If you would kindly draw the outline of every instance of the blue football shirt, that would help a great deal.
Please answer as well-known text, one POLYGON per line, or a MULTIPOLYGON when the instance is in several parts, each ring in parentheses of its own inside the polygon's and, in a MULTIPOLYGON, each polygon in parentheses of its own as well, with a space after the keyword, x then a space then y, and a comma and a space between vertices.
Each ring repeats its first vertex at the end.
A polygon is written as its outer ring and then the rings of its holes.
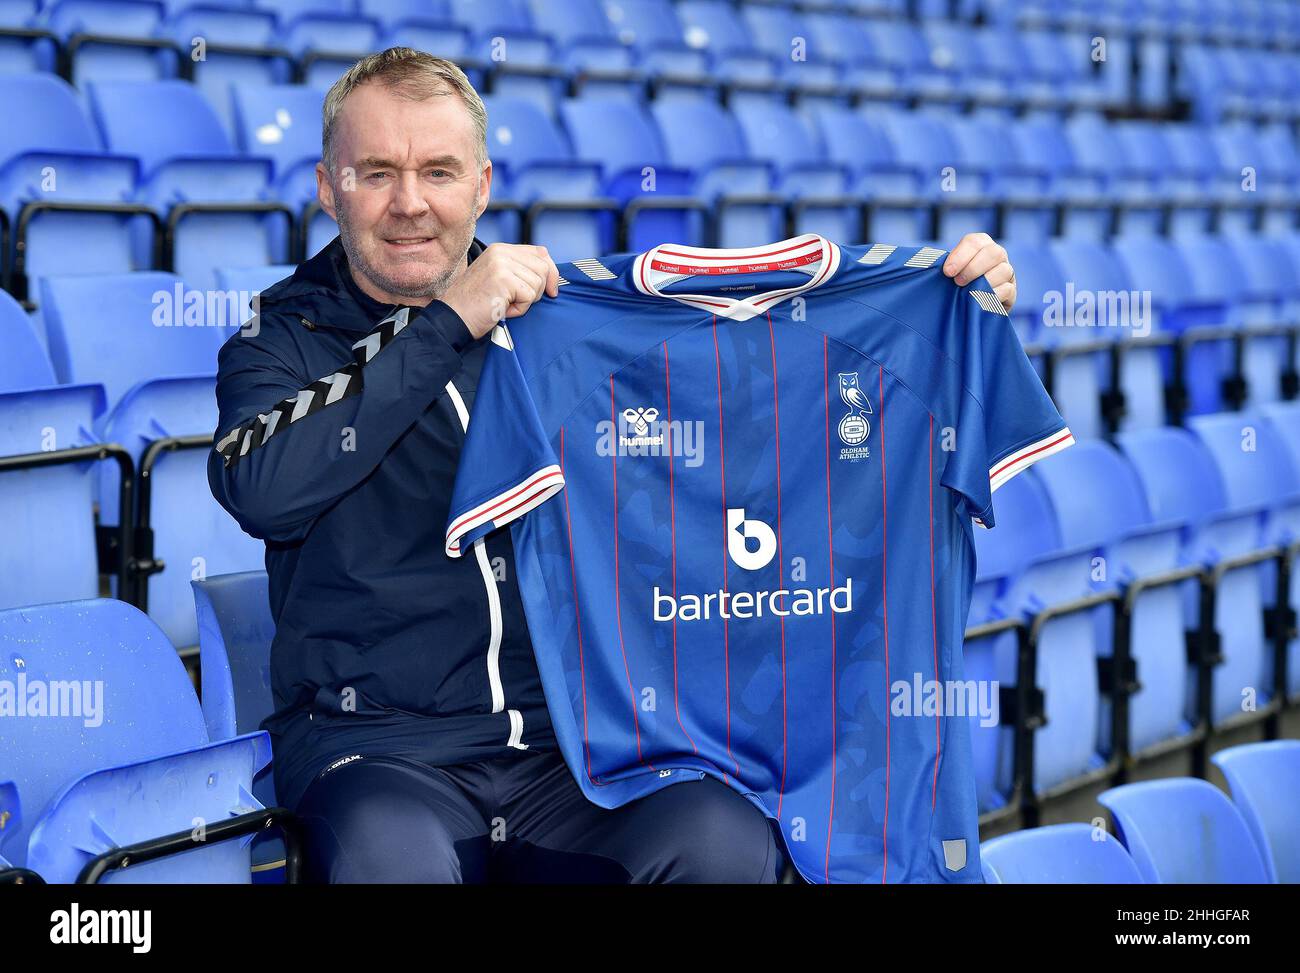
POLYGON ((962 681, 961 647, 975 565, 972 521, 994 526, 993 493, 1006 479, 1073 442, 986 280, 958 288, 940 269, 945 252, 934 248, 848 247, 808 234, 762 247, 724 251, 665 244, 639 255, 562 264, 560 293, 493 333, 471 414, 448 521, 447 552, 453 557, 490 530, 511 524, 520 590, 554 728, 567 764, 591 801, 612 808, 679 781, 712 775, 738 790, 776 821, 799 873, 813 882, 979 882, 977 803, 966 709, 979 690, 962 681))

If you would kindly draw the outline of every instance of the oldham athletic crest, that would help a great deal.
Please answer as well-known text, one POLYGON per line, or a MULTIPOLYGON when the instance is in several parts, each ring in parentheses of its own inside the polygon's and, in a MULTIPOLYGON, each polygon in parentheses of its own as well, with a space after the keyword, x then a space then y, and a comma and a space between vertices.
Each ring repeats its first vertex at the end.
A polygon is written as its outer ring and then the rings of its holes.
POLYGON ((850 410, 838 423, 838 433, 845 446, 859 446, 870 434, 870 423, 867 418, 873 411, 869 401, 859 385, 859 374, 855 373, 838 373, 840 397, 850 410))

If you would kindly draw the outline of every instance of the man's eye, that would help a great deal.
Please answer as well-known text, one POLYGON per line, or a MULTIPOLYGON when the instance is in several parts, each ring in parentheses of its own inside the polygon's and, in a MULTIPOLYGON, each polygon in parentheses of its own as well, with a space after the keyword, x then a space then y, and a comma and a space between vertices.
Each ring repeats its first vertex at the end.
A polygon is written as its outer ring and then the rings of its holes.
POLYGON ((381 172, 372 172, 365 177, 370 181, 378 181, 386 178, 387 174, 388 173, 380 171, 381 172))
POLYGON ((440 169, 430 170, 430 175, 436 178, 440 178, 445 177, 451 175, 448 171, 440 169))

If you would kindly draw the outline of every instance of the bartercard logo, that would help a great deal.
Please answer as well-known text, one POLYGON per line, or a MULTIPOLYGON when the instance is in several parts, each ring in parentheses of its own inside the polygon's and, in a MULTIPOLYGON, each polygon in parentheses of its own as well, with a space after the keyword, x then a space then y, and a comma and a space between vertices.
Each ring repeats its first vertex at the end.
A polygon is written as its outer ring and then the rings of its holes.
POLYGON ((777 547, 775 534, 770 526, 759 520, 745 519, 745 508, 728 508, 727 513, 727 539, 728 553, 732 561, 744 570, 757 570, 766 566, 775 554, 777 547), (750 540, 756 544, 754 551, 749 548, 750 540))
MULTIPOLYGON (((725 619, 761 618, 765 611, 769 616, 818 615, 827 612, 844 613, 852 610, 852 578, 846 578, 843 586, 749 591, 722 590, 700 594, 670 594, 653 587, 653 620, 686 622, 717 617, 725 619)), ((727 549, 730 560, 745 571, 754 571, 765 567, 772 561, 777 549, 777 539, 771 526, 761 520, 745 518, 745 508, 727 508, 727 549)))

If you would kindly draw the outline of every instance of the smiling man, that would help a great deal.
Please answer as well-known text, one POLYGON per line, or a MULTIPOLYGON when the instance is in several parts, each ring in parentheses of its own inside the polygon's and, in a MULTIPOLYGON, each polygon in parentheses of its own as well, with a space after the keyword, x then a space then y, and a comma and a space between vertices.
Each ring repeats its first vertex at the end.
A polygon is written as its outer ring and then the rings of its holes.
MULTIPOLYGON (((544 247, 480 243, 473 234, 492 190, 484 104, 455 64, 397 47, 361 60, 332 87, 325 102, 318 198, 340 227, 338 239, 261 296, 259 326, 233 338, 221 350, 218 382, 219 424, 208 473, 214 495, 248 533, 265 541, 275 635, 270 662, 275 711, 263 725, 273 734, 278 798, 306 822, 308 875, 329 882, 774 882, 781 858, 765 816, 737 793, 713 779, 684 782, 612 811, 584 798, 557 751, 517 587, 509 533, 501 530, 475 543, 471 557, 447 558, 441 536, 489 330, 558 290, 558 271, 544 247)), ((1014 277, 1002 249, 978 234, 966 238, 951 252, 944 270, 961 281, 985 274, 1008 306, 1014 299, 1014 277)))

